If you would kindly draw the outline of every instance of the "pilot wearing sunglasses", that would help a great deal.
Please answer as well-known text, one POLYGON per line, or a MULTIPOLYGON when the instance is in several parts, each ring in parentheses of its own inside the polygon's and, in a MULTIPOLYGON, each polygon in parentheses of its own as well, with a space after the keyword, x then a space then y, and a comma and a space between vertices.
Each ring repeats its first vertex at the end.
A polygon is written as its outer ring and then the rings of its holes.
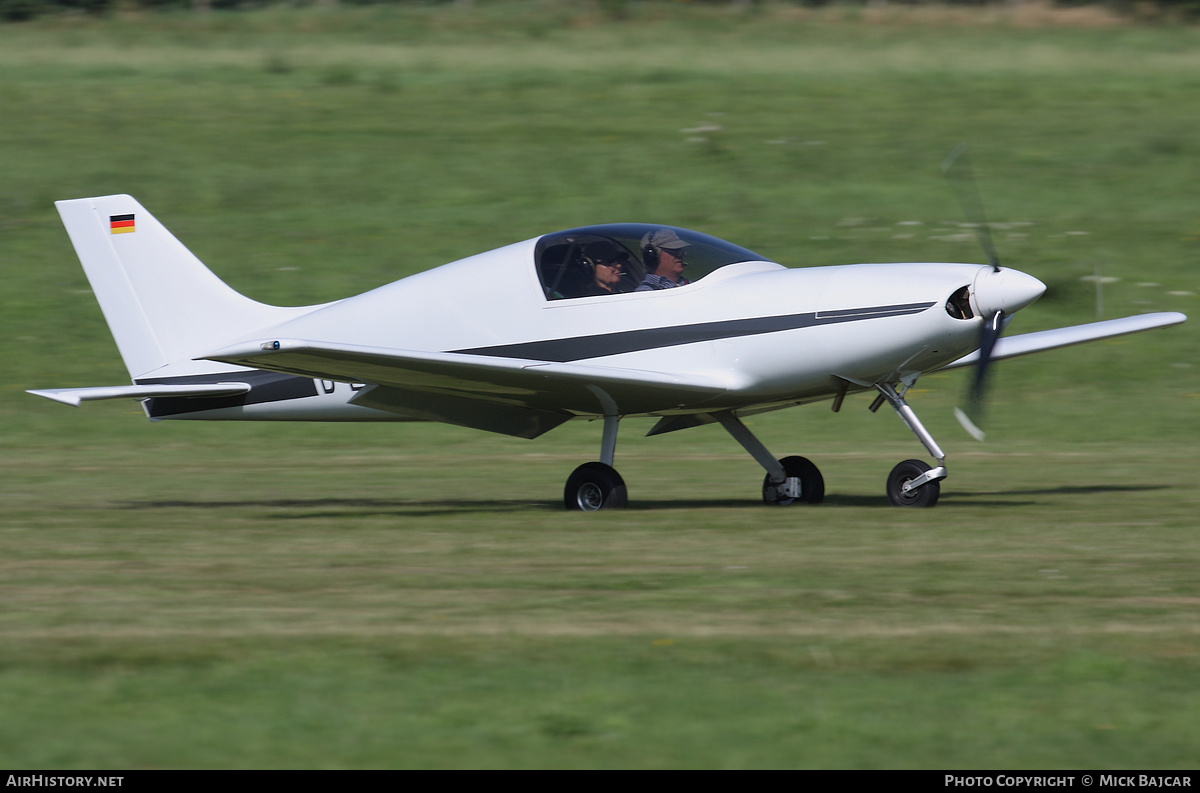
POLYGON ((587 245, 583 254, 584 261, 590 266, 594 273, 594 279, 585 290, 585 295, 605 295, 621 293, 628 290, 628 286, 622 286, 625 260, 629 254, 618 251, 616 247, 606 241, 597 241, 587 245))
POLYGON ((646 291, 667 289, 685 285, 690 282, 681 276, 686 265, 685 259, 686 249, 691 246, 670 229, 659 229, 645 235, 641 242, 641 251, 646 268, 647 274, 635 291, 646 291))

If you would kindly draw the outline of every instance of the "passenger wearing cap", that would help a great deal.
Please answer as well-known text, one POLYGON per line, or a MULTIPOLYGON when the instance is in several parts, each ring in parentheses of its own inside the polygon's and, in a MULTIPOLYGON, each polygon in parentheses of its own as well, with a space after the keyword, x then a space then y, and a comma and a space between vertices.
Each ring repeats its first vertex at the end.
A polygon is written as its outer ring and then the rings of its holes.
POLYGON ((646 291, 667 289, 685 285, 691 282, 681 276, 686 265, 684 260, 686 249, 691 245, 685 242, 671 229, 659 229, 645 235, 641 241, 641 251, 647 272, 645 277, 635 291, 646 291))
POLYGON ((590 243, 584 248, 583 257, 585 263, 593 272, 593 281, 585 288, 584 296, 617 294, 626 291, 628 287, 622 289, 621 284, 624 259, 628 259, 628 253, 622 253, 611 243, 602 240, 590 243))

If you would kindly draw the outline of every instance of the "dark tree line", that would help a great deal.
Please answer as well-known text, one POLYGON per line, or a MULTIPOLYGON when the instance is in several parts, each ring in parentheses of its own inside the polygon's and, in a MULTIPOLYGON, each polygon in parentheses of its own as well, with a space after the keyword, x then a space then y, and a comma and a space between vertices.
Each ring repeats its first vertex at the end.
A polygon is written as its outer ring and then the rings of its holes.
MULTIPOLYGON (((118 4, 150 9, 189 9, 199 12, 256 8, 279 2, 295 4, 338 4, 367 5, 387 3, 421 5, 471 5, 475 0, 0 0, 0 21, 21 22, 46 14, 66 12, 82 12, 99 15, 115 10, 118 4)), ((1171 13, 1188 18, 1200 18, 1200 0, 1098 0, 1054 0, 1058 6, 1100 5, 1127 10, 1137 5, 1144 8, 1148 5, 1165 13, 1171 13)), ((1012 0, 881 0, 898 5, 919 5, 928 2, 932 4, 969 6, 1002 5, 1012 0)), ((843 0, 792 0, 798 5, 816 7, 834 4, 843 0)), ((752 5, 757 0, 703 0, 713 4, 726 3, 738 5, 752 5)), ((598 0, 604 7, 616 2, 625 7, 634 4, 638 0, 598 0)))

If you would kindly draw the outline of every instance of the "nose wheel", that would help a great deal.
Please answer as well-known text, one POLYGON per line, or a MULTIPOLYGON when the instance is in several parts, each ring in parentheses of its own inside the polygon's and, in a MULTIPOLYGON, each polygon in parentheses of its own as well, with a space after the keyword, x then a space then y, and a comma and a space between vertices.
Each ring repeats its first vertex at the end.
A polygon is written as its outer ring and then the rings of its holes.
POLYGON ((936 504, 940 495, 939 480, 931 478, 930 473, 934 469, 920 460, 911 459, 900 463, 890 473, 887 482, 887 495, 890 504, 894 506, 923 507, 931 507, 936 504))

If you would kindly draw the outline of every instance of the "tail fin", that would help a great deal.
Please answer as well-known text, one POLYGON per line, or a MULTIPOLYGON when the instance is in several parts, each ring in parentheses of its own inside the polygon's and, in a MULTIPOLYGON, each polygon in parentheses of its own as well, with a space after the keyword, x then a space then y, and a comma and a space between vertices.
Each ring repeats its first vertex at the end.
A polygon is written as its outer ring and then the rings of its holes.
POLYGON ((226 285, 135 200, 126 194, 55 202, 59 212, 131 377, 135 379, 173 363, 187 362, 253 330, 283 321, 307 310, 271 306, 248 299, 226 285))

